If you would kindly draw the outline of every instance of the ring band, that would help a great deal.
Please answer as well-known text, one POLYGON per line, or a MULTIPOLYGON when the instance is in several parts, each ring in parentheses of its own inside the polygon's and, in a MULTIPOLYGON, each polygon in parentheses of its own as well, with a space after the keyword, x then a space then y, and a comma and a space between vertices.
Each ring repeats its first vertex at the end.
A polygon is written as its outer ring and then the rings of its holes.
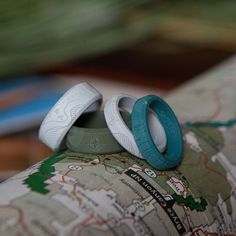
POLYGON ((132 117, 132 129, 135 140, 138 146, 140 151, 145 159, 154 167, 161 170, 169 169, 176 166, 181 161, 183 149, 183 140, 181 130, 177 119, 174 113, 167 103, 159 97, 152 95, 148 95, 136 101, 133 110, 131 117, 132 117), (167 148, 164 153, 160 153, 160 152, 154 143, 148 126, 147 114, 149 107, 156 113, 164 128, 167 138, 167 148))
POLYGON ((65 138, 66 134, 74 123, 79 117, 83 112, 95 111, 99 109, 101 104, 102 99, 102 95, 93 87, 89 83, 84 82, 74 86, 65 93, 52 108, 46 116, 41 125, 39 132, 39 139, 49 147, 53 150, 58 150, 65 147, 65 138))
MULTIPOLYGON (((119 145, 119 144, 113 136, 108 128, 104 116, 104 114, 101 110, 96 112, 91 112, 82 114, 81 116, 71 128, 68 133, 66 139, 66 146, 72 151, 81 153, 98 154, 103 154, 116 153, 124 151, 123 147, 119 145)), ((131 126, 131 117, 129 113, 124 113, 123 111, 122 116, 123 118, 130 128, 131 126)))
MULTIPOLYGON (((123 94, 118 94, 113 97, 105 104, 104 111, 106 121, 109 128, 111 132, 119 144, 125 149, 132 154, 140 158, 144 158, 143 157, 139 150, 138 146, 137 146, 132 133, 123 120, 120 114, 119 110, 123 110, 131 113, 134 105, 137 99, 131 96, 123 94)), ((153 138, 161 152, 165 150, 166 144, 166 137, 165 132, 157 117, 155 116, 153 112, 149 112, 149 114, 150 126, 153 138)))

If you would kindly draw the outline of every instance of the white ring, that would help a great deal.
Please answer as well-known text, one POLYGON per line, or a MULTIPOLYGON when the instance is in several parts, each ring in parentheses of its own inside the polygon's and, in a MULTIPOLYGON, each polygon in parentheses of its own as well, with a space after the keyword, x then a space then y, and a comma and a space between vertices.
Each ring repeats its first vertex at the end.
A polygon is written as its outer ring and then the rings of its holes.
MULTIPOLYGON (((105 104, 104 111, 105 118, 108 126, 111 132, 119 144, 125 149, 132 154, 138 157, 143 159, 143 158, 139 150, 132 133, 123 120, 120 113, 120 110, 124 110, 131 113, 134 105, 137 99, 131 96, 123 94, 118 94, 113 97, 105 104)), ((166 147, 167 141, 166 135, 164 129, 159 120, 152 110, 149 110, 148 121, 149 119, 149 126, 150 130, 153 140, 160 152, 164 151, 166 147)))
POLYGON ((83 112, 86 112, 98 110, 101 104, 102 99, 102 95, 93 87, 89 83, 84 82, 76 85, 69 89, 58 101, 49 112, 46 116, 41 125, 39 132, 39 139, 53 150, 58 150, 64 147, 64 139, 67 133, 71 127, 83 112))

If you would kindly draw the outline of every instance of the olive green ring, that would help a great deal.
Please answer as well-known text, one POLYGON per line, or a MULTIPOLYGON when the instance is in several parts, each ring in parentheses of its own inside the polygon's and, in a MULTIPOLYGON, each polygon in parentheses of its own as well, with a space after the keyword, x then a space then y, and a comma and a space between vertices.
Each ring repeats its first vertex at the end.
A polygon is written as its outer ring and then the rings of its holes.
MULTIPOLYGON (((78 121, 73 125, 69 131, 66 138, 66 145, 69 150, 76 152, 92 154, 105 154, 116 153, 124 151, 123 147, 119 144, 113 136, 106 124, 104 115, 103 111, 97 111, 95 112, 91 112, 82 114, 78 121)), ((129 113, 125 112, 121 112, 121 114, 128 127, 131 127, 131 117, 129 113)))

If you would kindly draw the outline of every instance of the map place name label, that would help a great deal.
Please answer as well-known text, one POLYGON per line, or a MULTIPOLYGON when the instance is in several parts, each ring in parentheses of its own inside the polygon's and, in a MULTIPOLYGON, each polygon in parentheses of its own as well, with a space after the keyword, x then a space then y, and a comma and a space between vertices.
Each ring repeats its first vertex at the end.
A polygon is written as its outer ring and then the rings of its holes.
POLYGON ((167 214, 174 225, 179 234, 180 235, 181 235, 186 232, 186 230, 183 225, 181 221, 176 213, 172 207, 173 205, 173 201, 166 201, 162 195, 149 183, 140 175, 131 169, 129 169, 124 173, 130 177, 142 186, 159 204, 167 214))

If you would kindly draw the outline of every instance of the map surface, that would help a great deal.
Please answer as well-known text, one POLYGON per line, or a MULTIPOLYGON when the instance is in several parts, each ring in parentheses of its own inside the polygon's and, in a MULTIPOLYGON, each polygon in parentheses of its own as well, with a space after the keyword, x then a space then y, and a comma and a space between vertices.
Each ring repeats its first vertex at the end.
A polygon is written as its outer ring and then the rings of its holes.
POLYGON ((47 236, 58 235, 104 236, 147 235, 236 235, 236 107, 236 57, 232 59, 200 77, 171 94, 166 98, 176 113, 181 123, 185 146, 183 161, 178 167, 170 171, 159 171, 154 169, 144 161, 137 158, 125 152, 108 155, 89 155, 78 153, 74 153, 68 150, 58 153, 0 184, 0 235, 28 235, 43 235, 47 236))

